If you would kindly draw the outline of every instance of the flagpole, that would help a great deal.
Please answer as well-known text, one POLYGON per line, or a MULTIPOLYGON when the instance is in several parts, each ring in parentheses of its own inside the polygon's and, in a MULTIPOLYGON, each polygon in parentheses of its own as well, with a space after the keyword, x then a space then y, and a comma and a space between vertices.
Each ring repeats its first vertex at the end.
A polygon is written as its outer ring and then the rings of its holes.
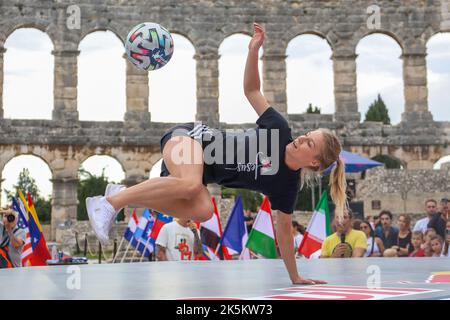
POLYGON ((131 242, 133 238, 132 237, 126 248, 126 250, 123 256, 122 257, 121 262, 119 263, 123 263, 124 259, 126 256, 128 252, 129 248, 131 244, 131 242))
MULTIPOLYGON (((150 241, 150 237, 149 237, 146 242, 143 253, 139 262, 142 262, 145 256, 145 252, 147 251, 147 247, 150 241)), ((148 251, 150 251, 149 249, 148 251)))
POLYGON ((138 251, 139 246, 141 243, 141 239, 139 236, 139 239, 136 239, 138 242, 133 253, 131 260, 131 262, 134 262, 134 258, 136 254, 136 251, 138 251))
POLYGON ((124 238, 123 236, 121 240, 115 256, 113 258, 112 263, 115 263, 117 255, 118 255, 118 251, 119 253, 124 240, 124 238))
POLYGON ((219 250, 219 249, 221 246, 221 242, 220 240, 215 250, 214 254, 217 256, 217 254, 219 250))

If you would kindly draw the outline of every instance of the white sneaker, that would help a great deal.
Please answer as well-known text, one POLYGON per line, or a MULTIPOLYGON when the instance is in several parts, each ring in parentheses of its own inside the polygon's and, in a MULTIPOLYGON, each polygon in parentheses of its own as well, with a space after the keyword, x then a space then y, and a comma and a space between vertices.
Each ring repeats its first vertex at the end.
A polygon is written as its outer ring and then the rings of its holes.
POLYGON ((105 197, 108 197, 116 194, 126 189, 126 187, 125 185, 117 184, 108 184, 105 190, 105 197))
MULTIPOLYGON (((108 197, 112 196, 126 189, 126 187, 125 185, 117 184, 108 184, 105 190, 105 198, 108 197)), ((115 220, 115 219, 119 213, 123 208, 120 208, 120 209, 116 211, 116 215, 113 218, 111 222, 111 224, 113 224, 115 220)))
POLYGON ((97 196, 95 197, 90 197, 86 198, 86 206, 90 222, 95 234, 99 240, 103 245, 107 245, 109 241, 109 232, 112 225, 112 221, 116 218, 116 213, 113 207, 107 202, 106 197, 102 196, 97 196))

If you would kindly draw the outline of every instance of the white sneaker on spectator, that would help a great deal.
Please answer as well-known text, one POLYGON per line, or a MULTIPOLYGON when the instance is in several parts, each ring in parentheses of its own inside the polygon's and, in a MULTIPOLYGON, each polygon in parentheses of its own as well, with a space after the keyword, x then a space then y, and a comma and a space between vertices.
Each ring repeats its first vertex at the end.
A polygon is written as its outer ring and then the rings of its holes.
POLYGON ((108 202, 104 196, 97 196, 95 197, 90 197, 86 198, 86 206, 90 222, 95 234, 99 240, 103 245, 107 245, 109 241, 109 232, 111 228, 112 224, 117 214, 112 205, 108 202))

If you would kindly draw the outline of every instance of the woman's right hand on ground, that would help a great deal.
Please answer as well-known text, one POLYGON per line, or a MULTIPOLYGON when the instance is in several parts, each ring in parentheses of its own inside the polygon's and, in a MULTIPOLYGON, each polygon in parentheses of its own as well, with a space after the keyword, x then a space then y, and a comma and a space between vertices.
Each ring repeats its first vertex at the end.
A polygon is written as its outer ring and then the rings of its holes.
POLYGON ((326 284, 327 282, 320 280, 316 280, 304 278, 300 276, 299 276, 293 280, 292 281, 293 284, 302 285, 313 285, 322 284, 326 284))
POLYGON ((253 36, 249 44, 249 49, 252 50, 258 50, 262 45, 264 41, 265 36, 265 32, 262 26, 256 23, 253 23, 253 36))

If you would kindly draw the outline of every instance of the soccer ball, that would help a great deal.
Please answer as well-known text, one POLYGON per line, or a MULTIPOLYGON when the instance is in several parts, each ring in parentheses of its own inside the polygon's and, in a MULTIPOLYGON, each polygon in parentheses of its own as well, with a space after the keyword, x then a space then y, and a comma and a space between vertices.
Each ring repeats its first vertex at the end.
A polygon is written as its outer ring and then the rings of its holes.
POLYGON ((172 56, 174 48, 174 45, 172 37, 168 30, 156 23, 149 22, 145 22, 134 27, 129 33, 126 39, 125 48, 128 60, 138 68, 146 71, 159 69, 168 63, 172 56))

